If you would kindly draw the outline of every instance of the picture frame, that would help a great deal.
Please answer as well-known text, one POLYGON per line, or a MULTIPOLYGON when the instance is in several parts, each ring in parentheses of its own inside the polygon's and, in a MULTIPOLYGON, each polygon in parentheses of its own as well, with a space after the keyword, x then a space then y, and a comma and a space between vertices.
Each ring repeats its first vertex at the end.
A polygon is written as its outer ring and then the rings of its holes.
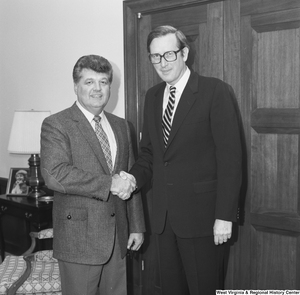
POLYGON ((10 170, 10 174, 8 180, 7 186, 6 195, 15 196, 28 196, 29 190, 30 187, 26 184, 26 182, 29 172, 29 168, 11 168, 10 170))

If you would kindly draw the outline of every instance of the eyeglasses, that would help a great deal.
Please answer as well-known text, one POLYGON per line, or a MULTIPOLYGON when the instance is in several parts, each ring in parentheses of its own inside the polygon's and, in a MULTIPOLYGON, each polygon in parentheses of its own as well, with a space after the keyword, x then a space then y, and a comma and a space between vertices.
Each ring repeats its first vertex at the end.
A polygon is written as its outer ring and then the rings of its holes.
POLYGON ((159 64, 161 61, 162 57, 168 62, 172 62, 176 60, 177 60, 177 53, 181 51, 184 48, 182 48, 176 51, 168 51, 161 55, 157 53, 151 54, 149 54, 149 59, 152 64, 159 64))

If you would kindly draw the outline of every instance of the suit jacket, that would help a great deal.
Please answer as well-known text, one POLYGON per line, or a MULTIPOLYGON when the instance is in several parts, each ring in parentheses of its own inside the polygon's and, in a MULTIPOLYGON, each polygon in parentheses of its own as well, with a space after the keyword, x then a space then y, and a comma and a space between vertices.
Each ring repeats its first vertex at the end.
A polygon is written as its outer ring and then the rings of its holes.
POLYGON ((164 147, 162 132, 162 107, 165 81, 147 90, 144 111, 144 123, 141 144, 141 151, 137 161, 130 172, 135 176, 139 188, 152 178, 153 186, 153 205, 152 224, 154 233, 162 233, 167 213, 173 229, 178 236, 187 238, 213 235, 213 227, 215 219, 235 221, 236 217, 241 180, 241 143, 237 112, 231 87, 219 79, 200 76, 192 71, 187 84, 183 92, 175 114, 167 148, 164 147))
MULTIPOLYGON (((111 177, 104 155, 97 137, 89 122, 75 104, 71 107, 45 119, 42 125, 41 142, 41 170, 47 186, 54 191, 53 214, 54 242, 53 241, 54 257, 69 262, 85 264, 103 264, 108 260, 113 248, 116 228, 123 258, 126 254, 128 237, 129 233, 140 233, 145 231, 143 212, 140 194, 133 195, 129 200, 124 201, 110 193, 111 177)), ((117 154, 113 174, 118 173, 122 170, 127 171, 132 166, 134 159, 130 137, 129 126, 125 120, 106 112, 105 114, 114 132, 117 144, 117 154)))

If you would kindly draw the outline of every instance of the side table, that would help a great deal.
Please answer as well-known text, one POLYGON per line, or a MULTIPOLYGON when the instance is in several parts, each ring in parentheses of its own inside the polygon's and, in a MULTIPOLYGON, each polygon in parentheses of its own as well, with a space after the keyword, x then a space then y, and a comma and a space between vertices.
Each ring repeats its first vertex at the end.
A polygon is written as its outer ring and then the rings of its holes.
MULTIPOLYGON (((43 202, 24 196, 14 196, 0 195, 0 243, 2 260, 4 260, 5 255, 5 251, 15 255, 20 255, 29 248, 31 240, 29 234, 32 231, 38 231, 43 229, 52 227, 52 202, 43 202)), ((41 242, 37 244, 35 251, 40 249, 46 245, 41 242)))

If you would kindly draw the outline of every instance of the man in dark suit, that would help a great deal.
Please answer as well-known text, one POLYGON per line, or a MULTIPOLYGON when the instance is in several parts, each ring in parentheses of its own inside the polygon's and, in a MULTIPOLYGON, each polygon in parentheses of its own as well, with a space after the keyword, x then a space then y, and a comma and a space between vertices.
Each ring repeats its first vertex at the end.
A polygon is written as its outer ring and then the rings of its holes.
POLYGON ((131 192, 135 189, 135 183, 122 179, 117 173, 122 170, 127 171, 133 165, 134 159, 128 123, 124 120, 103 110, 109 99, 113 74, 111 64, 104 58, 96 55, 82 56, 75 65, 73 71, 74 89, 78 99, 71 107, 45 119, 42 126, 41 141, 41 150, 42 174, 48 187, 54 191, 53 214, 54 241, 53 245, 54 255, 59 261, 60 272, 62 281, 62 291, 64 295, 95 295, 100 290, 100 294, 111 295, 126 295, 126 256, 127 249, 138 250, 143 242, 143 233, 145 229, 141 199, 139 193, 131 196, 131 192))
POLYGON ((216 289, 222 288, 222 267, 225 243, 230 239, 232 231, 232 223, 236 218, 241 180, 241 145, 238 118, 230 86, 219 79, 200 76, 186 66, 189 52, 189 44, 181 31, 169 26, 163 26, 157 28, 149 34, 147 44, 150 60, 159 76, 164 82, 158 84, 147 91, 144 110, 144 123, 139 157, 129 173, 133 176, 121 172, 121 176, 136 180, 138 190, 152 178, 153 185, 152 230, 157 234, 162 295, 213 295, 216 289))

